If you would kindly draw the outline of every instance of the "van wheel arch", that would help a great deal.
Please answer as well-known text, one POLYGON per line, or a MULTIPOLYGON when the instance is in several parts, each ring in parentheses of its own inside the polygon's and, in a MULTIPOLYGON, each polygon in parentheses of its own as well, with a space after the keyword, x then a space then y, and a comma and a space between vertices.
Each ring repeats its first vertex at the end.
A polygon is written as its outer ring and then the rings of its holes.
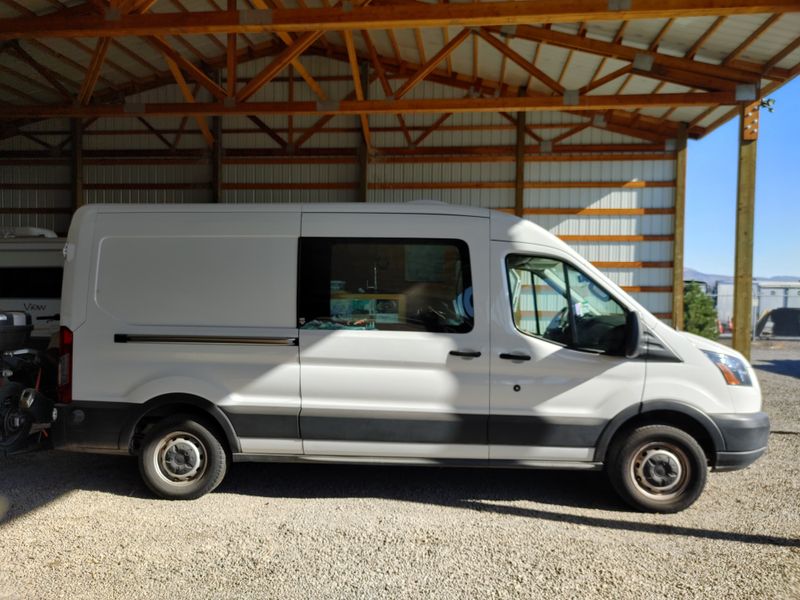
POLYGON ((132 454, 137 454, 142 440, 149 427, 167 417, 178 414, 196 417, 215 429, 222 439, 226 441, 227 449, 231 454, 240 452, 239 441, 229 420, 223 411, 209 400, 191 394, 175 393, 162 395, 152 399, 140 406, 122 432, 120 442, 120 447, 125 448, 132 454))
POLYGON ((651 401, 628 408, 620 413, 606 426, 596 445, 594 460, 598 462, 605 462, 608 450, 614 439, 627 434, 636 428, 648 425, 667 425, 683 430, 694 438, 702 448, 710 465, 714 466, 717 453, 725 450, 725 443, 721 431, 710 417, 698 409, 682 402, 668 401, 651 401))

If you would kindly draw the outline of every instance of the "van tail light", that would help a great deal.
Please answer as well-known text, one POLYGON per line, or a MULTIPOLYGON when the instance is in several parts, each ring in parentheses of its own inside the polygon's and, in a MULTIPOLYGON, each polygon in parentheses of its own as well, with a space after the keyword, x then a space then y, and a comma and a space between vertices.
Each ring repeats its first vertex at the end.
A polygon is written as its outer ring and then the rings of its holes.
POLYGON ((66 327, 62 326, 60 330, 59 360, 58 367, 58 398, 61 403, 68 403, 72 402, 72 369, 73 359, 72 355, 73 347, 73 334, 71 330, 66 327))

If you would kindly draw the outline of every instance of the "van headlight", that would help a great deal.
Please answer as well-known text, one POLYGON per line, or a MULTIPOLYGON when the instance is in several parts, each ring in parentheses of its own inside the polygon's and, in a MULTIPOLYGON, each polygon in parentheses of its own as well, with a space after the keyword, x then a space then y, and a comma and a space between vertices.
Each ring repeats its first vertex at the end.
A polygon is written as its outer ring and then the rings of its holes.
POLYGON ((715 364, 722 374, 725 380, 728 385, 743 386, 752 386, 752 381, 745 362, 731 355, 705 350, 703 350, 704 354, 715 364))

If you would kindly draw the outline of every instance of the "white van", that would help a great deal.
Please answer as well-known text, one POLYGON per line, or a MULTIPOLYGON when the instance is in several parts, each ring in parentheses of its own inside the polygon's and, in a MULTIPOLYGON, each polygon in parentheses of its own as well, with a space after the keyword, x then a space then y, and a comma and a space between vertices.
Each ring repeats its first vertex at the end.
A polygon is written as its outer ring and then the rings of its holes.
POLYGON ((231 461, 292 461, 594 469, 606 469, 618 494, 638 509, 673 513, 690 505, 702 492, 708 471, 745 468, 765 452, 769 427, 755 374, 744 358, 729 348, 667 327, 568 246, 532 223, 502 213, 430 203, 389 204, 86 206, 75 214, 67 241, 62 312, 61 402, 55 427, 58 447, 138 455, 142 478, 155 493, 166 498, 197 498, 220 484, 231 461))

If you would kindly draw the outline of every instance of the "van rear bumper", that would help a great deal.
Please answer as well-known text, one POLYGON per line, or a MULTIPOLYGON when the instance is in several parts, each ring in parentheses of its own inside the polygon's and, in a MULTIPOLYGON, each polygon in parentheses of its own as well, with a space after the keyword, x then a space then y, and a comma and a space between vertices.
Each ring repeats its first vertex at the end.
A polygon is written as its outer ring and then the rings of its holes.
POLYGON ((119 442, 122 430, 130 418, 129 407, 122 403, 90 402, 75 401, 69 404, 56 404, 58 415, 51 428, 53 444, 56 449, 86 452, 127 454, 127 448, 121 450, 119 442))
POLYGON ((745 468, 754 462, 763 455, 767 448, 770 425, 769 416, 763 412, 750 413, 715 414, 710 416, 721 432, 725 442, 725 450, 717 452, 714 467, 715 471, 731 471, 745 468))

